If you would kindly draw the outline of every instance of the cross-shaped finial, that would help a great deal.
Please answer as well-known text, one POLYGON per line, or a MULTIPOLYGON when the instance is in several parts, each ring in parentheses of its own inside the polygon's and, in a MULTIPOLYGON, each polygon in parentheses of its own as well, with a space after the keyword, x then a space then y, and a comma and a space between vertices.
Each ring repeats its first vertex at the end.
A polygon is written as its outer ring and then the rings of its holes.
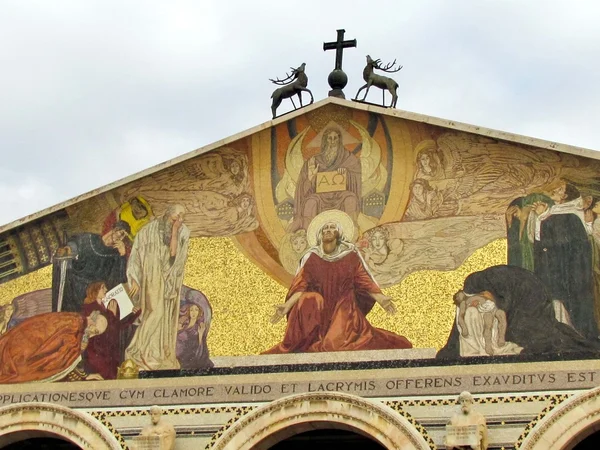
POLYGON ((345 30, 340 28, 337 32, 337 41, 322 44, 324 51, 336 49, 336 56, 335 67, 328 77, 328 81, 332 89, 329 93, 329 96, 333 96, 342 98, 346 98, 342 90, 346 85, 348 80, 347 76, 342 69, 342 64, 343 48, 349 48, 356 47, 357 43, 356 39, 344 41, 344 36, 345 30))
POLYGON ((335 42, 324 43, 323 46, 324 51, 336 49, 336 53, 335 70, 342 70, 342 64, 343 48, 352 48, 357 46, 357 42, 356 39, 344 41, 344 36, 345 30, 341 29, 337 31, 337 41, 335 42))

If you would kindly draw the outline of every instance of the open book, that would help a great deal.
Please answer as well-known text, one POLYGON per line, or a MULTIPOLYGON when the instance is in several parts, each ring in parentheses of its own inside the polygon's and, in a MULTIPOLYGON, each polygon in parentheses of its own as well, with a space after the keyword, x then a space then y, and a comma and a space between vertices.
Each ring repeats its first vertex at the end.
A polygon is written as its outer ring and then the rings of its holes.
POLYGON ((107 307, 111 299, 115 299, 119 305, 120 315, 119 319, 121 320, 132 312, 134 306, 131 299, 128 294, 126 286, 123 283, 119 284, 109 291, 106 294, 103 301, 104 306, 107 307))

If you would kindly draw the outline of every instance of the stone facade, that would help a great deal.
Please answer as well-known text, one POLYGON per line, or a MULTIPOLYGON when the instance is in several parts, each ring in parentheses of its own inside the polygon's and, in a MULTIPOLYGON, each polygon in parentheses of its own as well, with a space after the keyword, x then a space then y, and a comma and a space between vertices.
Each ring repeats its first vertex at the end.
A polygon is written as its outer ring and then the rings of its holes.
POLYGON ((438 368, 328 369, 314 367, 312 371, 279 372, 176 378, 166 378, 43 385, 23 385, 2 391, 5 405, 0 410, 0 445, 19 438, 53 434, 74 442, 84 448, 125 448, 148 422, 148 408, 157 401, 163 404, 164 417, 175 426, 177 433, 176 449, 226 449, 267 448, 286 437, 320 427, 354 431, 370 437, 388 448, 443 448, 445 425, 457 409, 456 395, 467 386, 473 391, 477 410, 485 415, 489 428, 490 448, 557 449, 587 436, 597 429, 600 406, 596 377, 600 376, 600 363, 593 361, 571 361, 568 365, 579 369, 571 370, 556 362, 529 364, 473 365, 438 368), (57 403, 32 402, 43 394, 57 403), (538 380, 543 375, 554 382, 545 385, 538 380), (196 397, 201 390, 211 395, 200 400, 196 397), (419 387, 416 392, 405 387, 413 384, 419 387), (454 387, 449 386, 448 378, 453 378, 454 387), (446 381, 446 388, 434 388, 446 381))
MULTIPOLYGON (((340 429, 366 436, 388 449, 444 449, 445 426, 457 409, 456 398, 462 390, 473 393, 476 410, 486 416, 490 449, 567 449, 600 429, 600 360, 593 337, 581 338, 570 330, 594 326, 571 298, 533 297, 520 291, 512 303, 488 286, 477 288, 481 304, 464 305, 475 324, 486 325, 479 307, 488 299, 508 316, 507 342, 481 334, 478 341, 464 333, 460 306, 452 298, 470 276, 507 263, 525 269, 530 260, 508 261, 517 247, 523 254, 541 242, 539 229, 549 212, 528 216, 541 200, 576 188, 583 203, 555 209, 554 215, 570 214, 574 225, 592 224, 585 241, 593 248, 600 222, 594 206, 600 195, 595 189, 600 158, 592 151, 409 113, 330 98, 42 212, 0 228, 0 246, 8 267, 0 275, 0 348, 0 381, 0 446, 28 438, 56 436, 86 449, 127 449, 148 423, 148 408, 158 404, 177 433, 175 450, 204 448, 218 450, 267 449, 290 436, 316 429, 340 429), (64 333, 73 348, 64 349, 65 366, 35 374, 18 361, 22 354, 56 363, 55 353, 40 354, 21 343, 30 337, 25 333, 10 341, 28 320, 60 321, 54 298, 66 290, 56 273, 63 260, 56 258, 62 233, 72 236, 71 249, 79 235, 104 237, 109 219, 129 219, 129 246, 113 244, 125 278, 132 273, 130 255, 138 250, 135 234, 151 223, 131 216, 136 200, 154 220, 170 220, 168 211, 186 209, 186 230, 179 241, 186 253, 171 301, 182 303, 165 328, 178 333, 178 343, 160 347, 173 361, 161 371, 127 362, 141 378, 117 379, 119 359, 103 381, 94 368, 89 344, 95 338, 77 327, 64 333), (334 211, 352 232, 347 238, 368 275, 395 301, 398 312, 388 316, 378 303, 369 314, 354 311, 343 318, 345 326, 360 319, 365 336, 381 329, 396 339, 404 335, 414 348, 388 346, 345 348, 341 338, 332 350, 321 336, 305 348, 285 354, 262 354, 282 341, 288 329, 285 319, 275 326, 269 320, 296 281, 297 263, 312 243, 318 215, 334 211), (329 181, 343 168, 346 187, 337 208, 322 207, 335 201, 335 189, 295 196, 303 175, 330 139, 337 147, 340 164, 321 178, 329 181), (546 312, 555 307, 550 328, 544 328, 522 303, 546 312), (552 347, 567 342, 553 337, 563 332, 571 339, 564 348, 552 347), (349 173, 353 167, 361 169, 352 187, 349 173), (515 222, 530 220, 529 225, 513 228, 509 231, 515 222), (528 319, 511 326, 522 315, 528 319), (179 336, 188 329, 197 334, 179 336)), ((586 306, 598 307, 599 293, 589 286, 586 306)), ((156 344, 150 334, 144 350, 156 344)), ((134 307, 145 305, 132 294, 134 307)), ((113 325, 113 338, 124 330, 113 325)), ((594 261, 588 275, 596 275, 594 261)))

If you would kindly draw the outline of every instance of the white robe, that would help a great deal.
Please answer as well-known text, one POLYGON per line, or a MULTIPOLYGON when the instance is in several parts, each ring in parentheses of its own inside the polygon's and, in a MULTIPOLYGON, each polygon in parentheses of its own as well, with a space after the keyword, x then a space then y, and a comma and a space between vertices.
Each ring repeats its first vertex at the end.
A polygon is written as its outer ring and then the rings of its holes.
POLYGON ((125 357, 134 361, 141 370, 155 370, 176 369, 180 367, 176 354, 177 327, 180 307, 180 293, 182 285, 190 235, 188 228, 184 225, 179 229, 177 255, 171 260, 169 245, 164 243, 164 231, 160 229, 161 219, 157 219, 144 226, 135 237, 127 269, 128 280, 135 280, 140 287, 136 303, 141 309, 141 323, 126 351, 125 357))
MULTIPOLYGON (((464 318, 468 332, 468 337, 465 338, 462 334, 462 330, 457 320, 457 327, 459 331, 460 353, 460 357, 481 356, 489 356, 485 349, 485 340, 483 334, 484 327, 483 314, 475 307, 467 307, 464 318)), ((492 329, 492 347, 495 355, 511 355, 520 354, 523 348, 512 342, 507 342, 502 346, 498 346, 498 319, 494 318, 492 329)), ((459 311, 457 307, 456 313, 458 318, 459 311)))

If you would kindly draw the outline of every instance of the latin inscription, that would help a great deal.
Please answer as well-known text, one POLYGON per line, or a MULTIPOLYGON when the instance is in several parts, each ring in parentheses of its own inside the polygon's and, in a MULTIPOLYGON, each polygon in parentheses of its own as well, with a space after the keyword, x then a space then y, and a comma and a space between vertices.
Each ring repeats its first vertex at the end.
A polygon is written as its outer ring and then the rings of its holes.
MULTIPOLYGON (((0 394, 0 405, 26 402, 50 402, 75 407, 81 407, 125 405, 129 406, 159 404, 164 405, 193 403, 197 404, 227 402, 260 401, 271 401, 284 396, 308 392, 344 392, 366 397, 387 397, 422 394, 425 390, 429 395, 456 394, 463 390, 468 390, 474 393, 499 392, 513 392, 537 390, 586 389, 596 386, 600 377, 600 370, 553 372, 516 374, 444 376, 412 377, 383 379, 361 379, 349 381, 334 380, 320 381, 288 381, 261 383, 205 385, 201 386, 103 389, 85 391, 6 393, 0 394)), ((295 374, 287 374, 290 379, 295 374)))

